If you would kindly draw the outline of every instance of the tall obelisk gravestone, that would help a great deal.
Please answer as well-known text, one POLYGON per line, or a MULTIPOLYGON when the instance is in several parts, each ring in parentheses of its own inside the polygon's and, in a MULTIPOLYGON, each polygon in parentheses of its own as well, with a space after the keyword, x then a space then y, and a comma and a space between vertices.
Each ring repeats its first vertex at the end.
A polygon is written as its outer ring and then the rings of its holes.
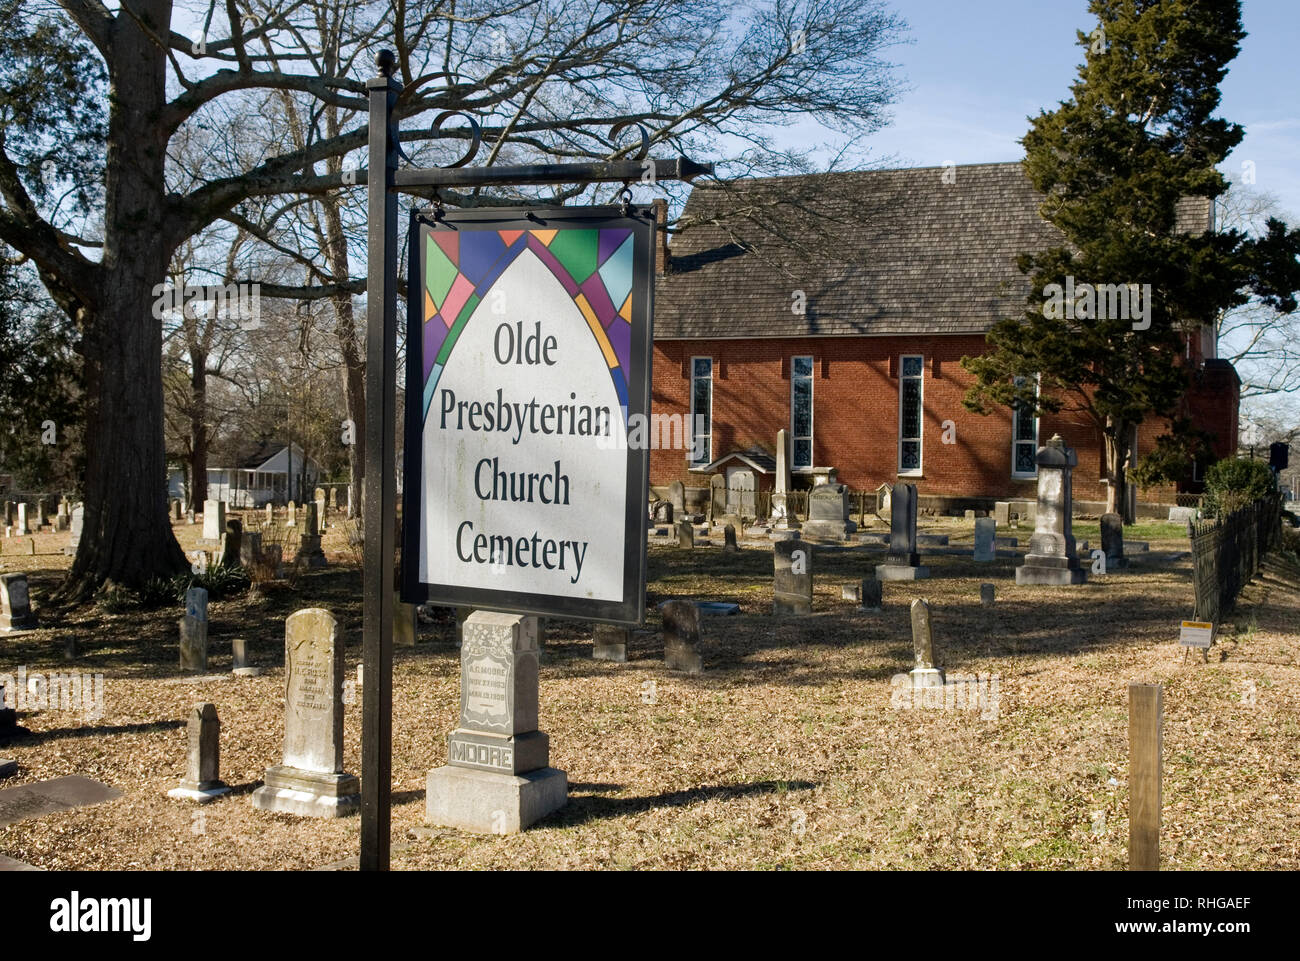
POLYGON ((538 728, 539 676, 538 618, 477 610, 464 621, 461 654, 461 707, 459 727, 448 735, 448 764, 428 772, 425 813, 431 823, 473 832, 497 834, 516 833, 563 806, 567 799, 567 774, 549 766, 549 737, 538 728))

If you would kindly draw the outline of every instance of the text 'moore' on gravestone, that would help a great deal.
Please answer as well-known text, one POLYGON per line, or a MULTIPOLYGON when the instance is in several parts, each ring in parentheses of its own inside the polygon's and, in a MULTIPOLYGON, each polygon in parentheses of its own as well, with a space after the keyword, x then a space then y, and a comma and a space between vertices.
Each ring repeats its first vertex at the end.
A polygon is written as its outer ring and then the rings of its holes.
MULTIPOLYGON (((408 405, 405 492, 415 503, 405 511, 403 599, 534 614, 575 616, 622 623, 638 623, 644 618, 644 507, 647 500, 648 452, 644 446, 609 442, 627 434, 630 416, 647 413, 654 222, 651 210, 571 207, 560 211, 449 211, 436 220, 414 214, 411 228, 412 272, 409 289, 407 396, 420 400, 408 405)), ((474 678, 472 697, 491 698, 493 677, 474 678)))

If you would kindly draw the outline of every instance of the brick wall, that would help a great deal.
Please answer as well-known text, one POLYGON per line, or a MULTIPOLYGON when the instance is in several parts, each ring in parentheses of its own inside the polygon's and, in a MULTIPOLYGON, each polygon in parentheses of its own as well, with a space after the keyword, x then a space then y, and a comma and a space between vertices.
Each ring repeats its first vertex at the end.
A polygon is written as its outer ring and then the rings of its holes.
MULTIPOLYGON (((986 351, 983 335, 942 337, 834 338, 690 341, 656 341, 654 350, 652 412, 690 418, 690 358, 702 355, 713 358, 713 458, 755 445, 773 451, 777 430, 790 428, 790 357, 813 356, 814 466, 838 468, 838 480, 860 490, 898 481, 899 357, 903 353, 924 355, 922 476, 905 478, 923 494, 1009 498, 1035 497, 1036 481, 1011 478, 1011 415, 1006 409, 983 416, 965 410, 961 400, 973 378, 960 364, 961 357, 986 351), (956 443, 943 444, 944 421, 952 421, 956 443)), ((1057 432, 1078 452, 1079 464, 1074 476, 1074 494, 1078 500, 1105 500, 1104 453, 1100 435, 1081 415, 1044 415, 1039 426, 1040 445, 1057 432)), ((1235 430, 1235 386, 1219 371, 1192 396, 1199 422, 1210 429, 1235 430)), ((653 450, 651 456, 651 485, 659 487, 680 479, 687 487, 707 487, 707 475, 689 472, 685 450, 653 450)), ((1149 450, 1165 425, 1150 421, 1139 430, 1139 454, 1149 450)))

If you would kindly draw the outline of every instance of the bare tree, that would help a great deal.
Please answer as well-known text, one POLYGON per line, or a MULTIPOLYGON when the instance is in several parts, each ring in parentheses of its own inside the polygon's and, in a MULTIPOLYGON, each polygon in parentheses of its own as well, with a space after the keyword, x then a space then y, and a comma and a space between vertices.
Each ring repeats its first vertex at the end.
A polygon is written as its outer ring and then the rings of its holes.
MULTIPOLYGON (((1286 314, 1257 296, 1244 304, 1221 313, 1216 319, 1215 331, 1220 356, 1232 362, 1242 380, 1241 399, 1263 421, 1289 418, 1294 421, 1300 408, 1294 397, 1300 389, 1300 320, 1295 313, 1286 314)), ((1286 219, 1276 195, 1235 181, 1228 191, 1216 200, 1216 219, 1219 230, 1233 229, 1257 237, 1266 229, 1269 218, 1286 219)))
MULTIPOLYGON (((480 116, 491 163, 538 155, 597 158, 628 153, 610 140, 610 126, 630 120, 651 127, 650 142, 705 155, 727 138, 770 152, 770 127, 810 115, 840 129, 876 125, 893 89, 882 51, 897 38, 901 23, 876 0, 772 0, 757 6, 737 0, 433 0, 339 4, 337 17, 323 21, 305 0, 195 8, 205 34, 197 40, 179 33, 172 0, 122 0, 114 11, 99 0, 57 0, 63 14, 42 12, 66 38, 57 45, 36 36, 34 4, 20 2, 29 56, 41 65, 73 47, 99 58, 107 76, 102 236, 79 236, 63 229, 33 189, 32 149, 20 149, 19 137, 54 134, 12 127, 0 145, 0 239, 33 260, 54 300, 84 331, 87 404, 85 527, 64 592, 82 598, 108 579, 135 586, 185 564, 166 517, 160 325, 151 308, 151 292, 183 243, 220 219, 266 224, 268 207, 349 188, 342 159, 366 144, 364 79, 373 73, 370 58, 381 45, 392 45, 403 90, 395 116, 408 127, 401 139, 422 163, 447 162, 458 153, 469 132, 412 127, 428 111, 468 111, 480 116), (255 159, 216 149, 186 189, 169 189, 166 176, 174 138, 191 125, 245 123, 267 91, 291 93, 313 117, 305 143, 282 151, 271 141, 255 159), (321 110, 337 110, 338 132, 317 132, 321 110)), ((362 292, 363 283, 334 274, 326 283, 263 286, 262 295, 323 299, 362 292)), ((446 204, 509 203, 517 196, 444 192, 446 204)), ((45 91, 22 69, 11 73, 30 103, 40 103, 45 91)), ((64 175, 92 177, 80 165, 64 175)), ((574 187, 548 199, 578 195, 574 187)))

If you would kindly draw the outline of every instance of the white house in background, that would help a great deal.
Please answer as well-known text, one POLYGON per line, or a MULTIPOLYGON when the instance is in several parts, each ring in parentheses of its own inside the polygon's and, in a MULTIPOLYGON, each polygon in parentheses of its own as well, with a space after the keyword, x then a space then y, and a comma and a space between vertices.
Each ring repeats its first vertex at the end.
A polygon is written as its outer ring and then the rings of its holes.
POLYGON ((208 469, 208 498, 223 501, 234 508, 252 508, 264 506, 268 502, 285 503, 290 500, 300 503, 313 492, 324 472, 314 460, 307 458, 297 444, 287 445, 264 441, 239 460, 236 467, 212 467, 208 469))

